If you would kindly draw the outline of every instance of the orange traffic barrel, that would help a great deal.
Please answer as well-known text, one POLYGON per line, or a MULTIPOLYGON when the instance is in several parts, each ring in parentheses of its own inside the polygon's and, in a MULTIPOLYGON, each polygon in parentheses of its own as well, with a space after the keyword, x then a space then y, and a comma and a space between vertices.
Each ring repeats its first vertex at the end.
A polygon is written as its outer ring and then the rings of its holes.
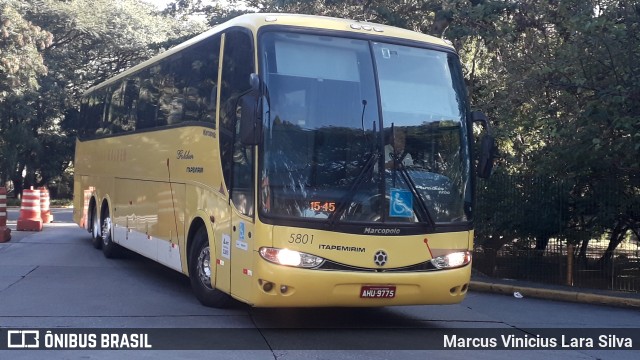
POLYGON ((0 187, 0 243, 6 242, 11 239, 11 230, 6 226, 7 220, 7 193, 5 187, 0 187))
POLYGON ((17 231, 41 231, 43 226, 40 210, 41 209, 40 200, 40 191, 31 189, 23 189, 20 213, 17 223, 17 231))
POLYGON ((40 197, 40 209, 42 222, 45 224, 51 223, 53 220, 53 216, 50 210, 50 198, 48 189, 44 187, 39 187, 40 197))

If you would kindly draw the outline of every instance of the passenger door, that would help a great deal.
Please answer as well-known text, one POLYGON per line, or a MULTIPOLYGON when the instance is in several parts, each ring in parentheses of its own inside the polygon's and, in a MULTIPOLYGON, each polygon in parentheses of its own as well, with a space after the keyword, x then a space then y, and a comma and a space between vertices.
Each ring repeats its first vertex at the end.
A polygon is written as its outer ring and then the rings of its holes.
POLYGON ((230 198, 231 210, 230 226, 231 232, 229 248, 230 252, 229 262, 231 269, 231 295, 250 302, 250 297, 253 274, 252 264, 254 245, 253 237, 254 225, 255 169, 254 148, 240 145, 237 125, 238 101, 241 95, 250 89, 250 74, 255 71, 253 62, 254 56, 252 36, 248 30, 242 29, 234 29, 224 33, 224 52, 222 62, 222 75, 220 101, 220 150, 225 181, 230 198))

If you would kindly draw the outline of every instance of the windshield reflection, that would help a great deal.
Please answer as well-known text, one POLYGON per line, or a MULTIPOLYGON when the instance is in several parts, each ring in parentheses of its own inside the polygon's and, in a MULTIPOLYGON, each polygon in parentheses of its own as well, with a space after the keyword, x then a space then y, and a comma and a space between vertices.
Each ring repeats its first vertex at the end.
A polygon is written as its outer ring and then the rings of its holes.
POLYGON ((465 108, 460 81, 450 63, 457 61, 455 56, 436 51, 342 38, 302 34, 269 32, 262 35, 262 73, 270 94, 269 104, 265 108, 266 117, 260 176, 261 215, 332 222, 395 222, 408 223, 423 222, 448 223, 470 220, 470 208, 468 142, 466 125, 464 121, 465 108), (380 86, 381 104, 376 93, 376 69, 380 86))

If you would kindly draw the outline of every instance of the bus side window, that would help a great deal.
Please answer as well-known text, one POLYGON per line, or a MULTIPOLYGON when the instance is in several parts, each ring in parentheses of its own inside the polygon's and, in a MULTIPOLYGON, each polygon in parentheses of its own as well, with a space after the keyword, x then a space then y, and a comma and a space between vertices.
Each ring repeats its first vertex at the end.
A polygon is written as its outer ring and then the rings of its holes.
POLYGON ((151 128, 155 127, 159 90, 155 85, 152 69, 146 69, 140 75, 141 79, 137 111, 137 118, 136 129, 142 129, 151 128))
POLYGON ((110 122, 109 123, 110 115, 110 111, 113 91, 113 87, 108 87, 99 90, 96 92, 99 98, 103 99, 103 105, 101 109, 102 114, 101 114, 98 127, 96 131, 96 136, 105 136, 113 134, 110 122))
POLYGON ((122 128, 125 131, 136 131, 137 113, 137 109, 139 105, 140 80, 137 75, 133 75, 131 78, 127 79, 125 84, 124 97, 124 116, 122 128))
POLYGON ((126 82, 121 82, 115 87, 111 96, 110 107, 108 121, 113 134, 125 132, 127 124, 126 123, 126 111, 124 101, 124 97, 126 82))
POLYGON ((219 57, 221 35, 217 35, 202 42, 185 51, 183 62, 180 75, 184 80, 184 86, 183 90, 184 98, 184 121, 203 121, 215 126, 216 110, 216 100, 218 94, 214 93, 218 77, 219 57))
POLYGON ((182 115, 181 89, 178 89, 179 83, 175 71, 180 66, 178 57, 182 54, 178 54, 162 60, 155 78, 157 79, 156 85, 158 89, 158 109, 156 119, 156 126, 164 126, 176 123, 181 119, 182 115))
POLYGON ((81 110, 80 127, 80 131, 79 135, 82 137, 94 137, 98 128, 99 128, 102 119, 104 104, 104 97, 100 98, 99 93, 93 93, 85 98, 84 97, 81 110))
POLYGON ((177 124, 182 122, 184 109, 184 95, 183 91, 184 85, 184 79, 181 72, 184 63, 183 58, 184 54, 176 54, 166 59, 162 66, 162 73, 163 77, 162 84, 160 88, 160 112, 158 118, 158 126, 177 124))
POLYGON ((220 104, 220 149, 224 180, 228 187, 232 188, 233 201, 239 211, 249 216, 253 216, 253 157, 252 148, 241 145, 236 136, 237 105, 239 96, 250 88, 249 78, 251 73, 254 72, 252 40, 248 32, 233 30, 226 33, 222 73, 220 104))

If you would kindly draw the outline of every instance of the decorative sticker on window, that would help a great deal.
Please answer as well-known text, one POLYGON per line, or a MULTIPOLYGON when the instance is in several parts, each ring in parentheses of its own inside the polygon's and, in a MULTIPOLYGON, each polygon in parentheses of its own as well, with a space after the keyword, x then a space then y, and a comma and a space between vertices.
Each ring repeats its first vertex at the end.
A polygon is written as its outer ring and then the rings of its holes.
POLYGON ((395 189, 391 189, 390 194, 391 196, 389 209, 389 215, 392 217, 413 217, 413 197, 411 192, 407 190, 395 189))

